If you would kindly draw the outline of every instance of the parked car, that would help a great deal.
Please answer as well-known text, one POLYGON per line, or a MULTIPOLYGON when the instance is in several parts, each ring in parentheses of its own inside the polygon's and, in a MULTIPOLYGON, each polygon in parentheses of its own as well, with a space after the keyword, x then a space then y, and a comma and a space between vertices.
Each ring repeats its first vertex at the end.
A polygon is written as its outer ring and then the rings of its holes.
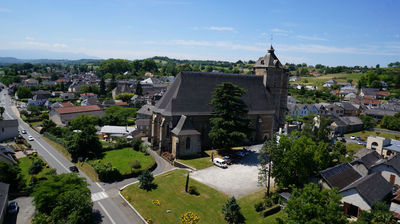
POLYGON ((72 172, 79 172, 78 168, 76 166, 72 166, 68 168, 70 169, 69 170, 72 172))
POLYGON ((214 162, 213 160, 214 165, 215 165, 222 168, 226 168, 228 167, 227 164, 223 159, 219 158, 214 158, 214 162))
POLYGON ((224 156, 224 158, 223 158, 226 163, 226 164, 231 165, 233 163, 233 159, 232 158, 228 156, 224 156))
POLYGON ((35 140, 34 139, 32 136, 28 136, 28 140, 31 141, 35 140))
POLYGON ((242 158, 246 155, 245 152, 244 152, 241 150, 236 152, 235 151, 235 155, 239 157, 240 158, 242 158))
POLYGON ((356 140, 361 141, 361 137, 359 135, 358 137, 357 135, 356 140))
POLYGON ((355 140, 356 138, 353 134, 350 138, 351 140, 355 140))
POLYGON ((19 209, 18 203, 16 202, 11 202, 8 207, 7 210, 8 213, 10 214, 14 214, 18 213, 19 209))
POLYGON ((27 133, 25 129, 22 129, 21 132, 22 134, 26 134, 27 133))

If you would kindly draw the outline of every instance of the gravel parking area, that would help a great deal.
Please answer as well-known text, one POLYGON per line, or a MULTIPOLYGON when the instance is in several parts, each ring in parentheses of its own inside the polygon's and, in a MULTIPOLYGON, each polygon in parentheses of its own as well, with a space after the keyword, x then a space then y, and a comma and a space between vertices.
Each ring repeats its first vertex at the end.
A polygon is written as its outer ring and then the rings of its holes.
POLYGON ((263 187, 258 186, 258 165, 258 151, 261 149, 262 145, 255 145, 250 147, 247 147, 251 152, 237 163, 231 165, 226 169, 214 166, 202 170, 194 171, 191 175, 191 177, 196 180, 214 188, 228 195, 237 197, 238 198, 256 191, 263 187))
POLYGON ((19 197, 17 198, 9 201, 9 203, 13 201, 17 202, 19 206, 19 211, 17 215, 11 215, 7 214, 5 219, 4 224, 24 224, 31 223, 31 219, 32 219, 34 214, 35 208, 32 203, 33 197, 19 197))

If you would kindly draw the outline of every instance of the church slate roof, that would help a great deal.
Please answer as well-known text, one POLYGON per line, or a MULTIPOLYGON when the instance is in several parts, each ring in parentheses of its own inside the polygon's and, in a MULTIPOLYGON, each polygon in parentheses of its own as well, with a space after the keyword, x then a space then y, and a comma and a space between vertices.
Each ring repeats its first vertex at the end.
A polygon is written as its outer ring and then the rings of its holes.
POLYGON ((266 90, 263 84, 263 76, 237 74, 217 73, 199 72, 183 71, 179 73, 170 87, 160 100, 155 106, 154 112, 162 114, 166 116, 193 115, 211 115, 212 107, 209 103, 210 103, 214 89, 220 84, 224 82, 229 82, 239 86, 247 91, 245 95, 242 98, 248 107, 249 114, 269 114, 274 113, 274 108, 270 94, 266 90))
POLYGON ((200 135, 200 132, 199 132, 193 128, 193 126, 190 120, 185 115, 181 115, 181 117, 178 123, 174 129, 171 132, 176 135, 200 135))
POLYGON ((254 67, 256 68, 271 67, 278 67, 283 68, 283 67, 276 55, 274 53, 274 49, 271 44, 271 46, 270 49, 269 49, 267 54, 263 57, 260 57, 256 63, 254 67))

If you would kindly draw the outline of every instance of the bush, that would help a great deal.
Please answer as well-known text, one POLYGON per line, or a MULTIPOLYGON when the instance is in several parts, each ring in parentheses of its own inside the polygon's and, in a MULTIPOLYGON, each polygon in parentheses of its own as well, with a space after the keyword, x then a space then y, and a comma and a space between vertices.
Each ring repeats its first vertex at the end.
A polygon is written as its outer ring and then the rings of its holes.
POLYGON ((92 165, 98 175, 100 180, 104 182, 111 182, 115 181, 120 180, 122 176, 118 169, 112 167, 111 163, 104 164, 99 161, 97 162, 91 162, 90 165, 92 165))
POLYGON ((269 208, 263 213, 264 217, 265 217, 275 214, 281 210, 281 209, 280 205, 274 205, 273 207, 269 208))
POLYGON ((151 190, 151 189, 153 185, 152 181, 154 180, 154 176, 153 175, 149 170, 146 170, 142 172, 142 174, 138 177, 139 183, 139 188, 147 190, 151 190))
POLYGON ((193 195, 200 195, 200 194, 195 186, 190 186, 188 190, 189 193, 193 195))
POLYGON ((137 160, 135 160, 131 162, 130 167, 134 169, 138 169, 141 168, 141 165, 139 161, 137 160))
POLYGON ((142 142, 140 139, 134 139, 132 142, 132 144, 133 150, 138 151, 140 151, 141 150, 142 142))
POLYGON ((263 202, 259 202, 255 204, 254 207, 256 211, 256 212, 260 212, 264 210, 265 208, 265 206, 263 202))
POLYGON ((43 161, 40 159, 36 159, 32 164, 29 169, 29 174, 33 175, 34 174, 38 174, 43 168, 43 161))

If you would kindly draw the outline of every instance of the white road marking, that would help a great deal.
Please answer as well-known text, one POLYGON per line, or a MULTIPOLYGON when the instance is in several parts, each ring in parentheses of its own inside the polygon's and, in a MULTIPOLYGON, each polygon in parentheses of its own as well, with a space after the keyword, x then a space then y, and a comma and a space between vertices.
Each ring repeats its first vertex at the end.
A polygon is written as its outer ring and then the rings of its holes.
POLYGON ((99 192, 91 194, 91 197, 93 202, 98 201, 103 199, 108 198, 108 194, 107 193, 102 191, 103 192, 99 192))
POLYGON ((98 187, 99 187, 104 191, 106 190, 97 182, 95 182, 98 187))
POLYGON ((104 212, 110 220, 112 224, 117 224, 115 222, 107 211, 101 203, 102 202, 98 202, 99 205, 104 212))

